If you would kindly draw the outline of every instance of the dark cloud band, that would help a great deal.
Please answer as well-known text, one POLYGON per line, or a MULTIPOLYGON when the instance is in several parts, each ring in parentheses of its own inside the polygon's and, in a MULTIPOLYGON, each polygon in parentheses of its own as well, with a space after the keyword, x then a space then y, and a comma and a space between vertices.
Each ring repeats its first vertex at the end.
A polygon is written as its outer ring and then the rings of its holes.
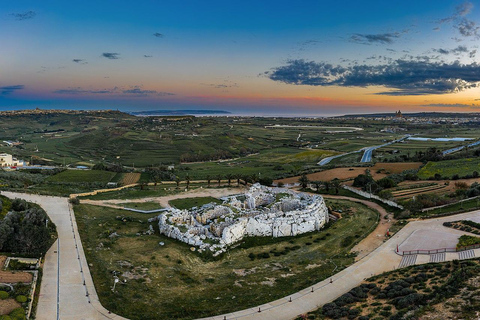
POLYGON ((376 93, 382 95, 390 95, 394 96, 438 94, 454 93, 478 86, 480 79, 480 65, 475 63, 469 64, 461 64, 457 61, 449 64, 429 61, 409 60, 402 60, 398 59, 386 64, 376 65, 357 65, 346 67, 336 66, 322 62, 317 62, 301 60, 289 60, 285 66, 277 67, 265 74, 272 80, 297 85, 359 87, 382 86, 396 90, 376 93))
POLYGON ((7 95, 12 93, 18 90, 20 90, 24 89, 25 86, 23 85, 14 85, 10 86, 6 86, 0 87, 0 94, 3 95, 7 95))
POLYGON ((114 60, 119 59, 119 55, 120 55, 119 53, 115 53, 105 52, 106 53, 102 53, 102 56, 108 59, 114 60))

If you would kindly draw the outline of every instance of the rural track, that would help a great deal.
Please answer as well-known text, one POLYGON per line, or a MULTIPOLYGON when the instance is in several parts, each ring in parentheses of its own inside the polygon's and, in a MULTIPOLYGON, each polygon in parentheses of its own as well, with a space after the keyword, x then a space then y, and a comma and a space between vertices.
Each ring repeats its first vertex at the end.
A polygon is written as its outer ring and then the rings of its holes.
POLYGON ((379 212, 380 216, 379 222, 376 228, 366 237, 356 245, 352 249, 353 252, 357 252, 356 260, 359 260, 377 248, 387 239, 386 235, 391 225, 396 221, 392 218, 386 221, 385 217, 391 213, 385 210, 382 206, 374 202, 366 200, 344 196, 330 195, 322 195, 324 198, 329 199, 347 200, 350 201, 363 204, 370 208, 379 212))

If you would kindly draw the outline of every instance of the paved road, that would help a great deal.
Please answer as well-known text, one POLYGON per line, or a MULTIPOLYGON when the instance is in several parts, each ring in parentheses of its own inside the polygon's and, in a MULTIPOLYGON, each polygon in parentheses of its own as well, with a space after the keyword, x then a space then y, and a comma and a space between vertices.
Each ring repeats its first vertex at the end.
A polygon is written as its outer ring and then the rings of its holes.
POLYGON ((378 146, 368 147, 364 148, 364 153, 362 157, 360 162, 364 163, 366 162, 370 162, 372 159, 372 154, 374 150, 390 145, 396 143, 401 142, 411 136, 409 135, 407 135, 397 140, 392 141, 378 146))
POLYGON ((46 254, 36 319, 41 320, 70 320, 125 319, 119 316, 109 313, 99 302, 88 267, 76 225, 75 218, 66 198, 32 195, 19 193, 3 192, 1 194, 11 198, 19 198, 39 204, 47 213, 57 227, 58 239, 46 254))
POLYGON ((359 161, 363 163, 372 161, 372 155, 373 151, 379 148, 387 146, 391 144, 397 143, 406 139, 411 135, 407 135, 397 140, 392 141, 381 145, 369 147, 366 147, 356 151, 350 152, 344 154, 328 157, 323 159, 319 162, 317 164, 321 166, 325 165, 329 163, 333 160, 337 158, 345 156, 351 154, 363 151, 364 153, 362 156, 361 161, 359 161))

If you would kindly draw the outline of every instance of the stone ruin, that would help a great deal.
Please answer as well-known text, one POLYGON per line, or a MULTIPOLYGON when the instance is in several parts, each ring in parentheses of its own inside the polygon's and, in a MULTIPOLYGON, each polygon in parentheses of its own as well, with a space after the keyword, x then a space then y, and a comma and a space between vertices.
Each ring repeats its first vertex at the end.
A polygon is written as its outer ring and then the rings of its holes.
POLYGON ((318 195, 311 195, 304 193, 299 193, 283 188, 276 188, 266 187, 255 183, 247 192, 222 198, 223 204, 212 203, 186 210, 171 208, 158 216, 158 222, 160 233, 188 244, 197 248, 199 252, 211 251, 214 257, 226 251, 228 247, 238 242, 247 236, 275 237, 292 236, 319 230, 328 222, 328 210, 322 197, 318 195))

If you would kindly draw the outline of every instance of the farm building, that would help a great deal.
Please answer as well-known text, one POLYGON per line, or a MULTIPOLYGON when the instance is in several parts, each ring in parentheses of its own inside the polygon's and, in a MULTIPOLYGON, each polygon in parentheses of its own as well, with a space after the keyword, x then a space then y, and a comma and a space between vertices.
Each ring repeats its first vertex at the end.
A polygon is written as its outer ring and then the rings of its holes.
POLYGON ((22 160, 19 160, 15 158, 10 154, 5 153, 1 153, 0 156, 0 167, 20 167, 28 165, 28 163, 22 160))

